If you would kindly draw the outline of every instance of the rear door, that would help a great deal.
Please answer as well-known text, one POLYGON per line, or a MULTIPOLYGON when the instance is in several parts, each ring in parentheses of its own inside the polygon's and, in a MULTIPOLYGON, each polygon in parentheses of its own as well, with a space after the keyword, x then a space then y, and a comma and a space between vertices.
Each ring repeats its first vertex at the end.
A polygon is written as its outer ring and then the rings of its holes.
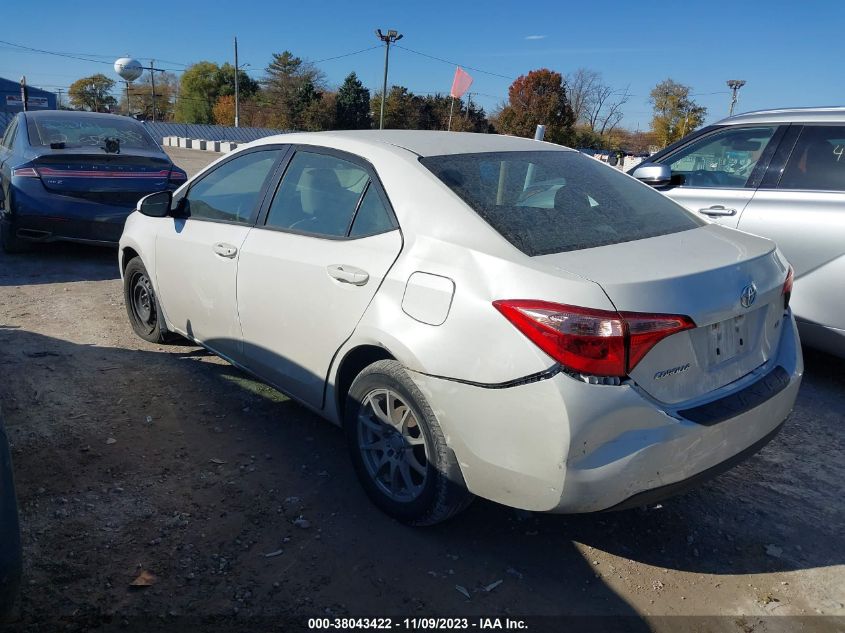
POLYGON ((371 165, 356 156, 311 147, 296 150, 267 210, 257 227, 250 232, 241 248, 237 285, 238 307, 244 342, 244 364, 257 374, 314 407, 321 407, 326 376, 335 353, 351 334, 401 249, 402 239, 388 200, 371 165))
POLYGON ((222 356, 236 361, 240 360, 241 332, 238 321, 236 297, 236 278, 241 246, 254 223, 257 212, 275 168, 286 147, 266 146, 239 153, 216 167, 191 184, 183 199, 178 202, 179 218, 164 218, 165 226, 159 230, 156 243, 156 275, 158 292, 170 323, 179 332, 199 341, 222 356))
POLYGON ((742 217, 739 226, 741 230, 771 238, 776 242, 795 270, 795 288, 791 305, 799 318, 845 330, 845 302, 842 290, 842 279, 845 272, 845 124, 807 124, 791 126, 765 178, 742 217))
POLYGON ((698 137, 656 162, 669 165, 672 171, 672 184, 661 191, 690 210, 713 222, 736 228, 740 217, 754 193, 782 133, 777 125, 731 126, 718 129, 698 137))

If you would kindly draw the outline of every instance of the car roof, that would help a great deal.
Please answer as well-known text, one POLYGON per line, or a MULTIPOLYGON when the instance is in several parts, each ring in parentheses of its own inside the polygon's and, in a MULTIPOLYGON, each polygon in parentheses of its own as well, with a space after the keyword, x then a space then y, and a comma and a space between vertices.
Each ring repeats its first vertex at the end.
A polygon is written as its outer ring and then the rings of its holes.
POLYGON ((812 107, 769 109, 742 113, 719 121, 714 125, 735 125, 753 123, 814 123, 818 122, 845 123, 845 106, 830 106, 826 107, 812 107))
POLYGON ((291 133, 263 138, 255 144, 290 143, 298 143, 330 146, 337 142, 344 144, 351 142, 358 143, 395 151, 406 150, 420 156, 431 156, 452 154, 515 151, 574 151, 555 144, 525 138, 495 134, 438 131, 403 130, 351 130, 307 133, 291 133))

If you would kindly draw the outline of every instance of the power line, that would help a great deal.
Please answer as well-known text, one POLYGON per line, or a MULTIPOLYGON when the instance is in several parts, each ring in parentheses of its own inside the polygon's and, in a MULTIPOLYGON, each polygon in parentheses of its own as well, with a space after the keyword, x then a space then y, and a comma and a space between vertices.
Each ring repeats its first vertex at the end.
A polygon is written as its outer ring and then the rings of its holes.
POLYGON ((513 81, 515 77, 508 76, 477 68, 451 61, 438 57, 424 53, 396 44, 395 46, 399 48, 418 55, 439 61, 450 65, 463 67, 462 68, 489 75, 513 81))

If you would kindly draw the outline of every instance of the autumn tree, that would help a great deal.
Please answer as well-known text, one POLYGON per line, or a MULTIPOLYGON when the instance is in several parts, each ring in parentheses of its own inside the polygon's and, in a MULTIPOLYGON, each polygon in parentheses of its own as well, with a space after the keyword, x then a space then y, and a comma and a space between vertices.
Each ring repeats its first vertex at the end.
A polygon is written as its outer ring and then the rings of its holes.
POLYGON ((336 128, 341 129, 367 129, 371 127, 372 121, 370 111, 370 92, 361 82, 355 73, 351 72, 346 78, 336 94, 336 128))
POLYGON ((504 133, 533 138, 537 125, 542 124, 546 126, 545 139, 556 143, 565 144, 571 143, 573 138, 573 125, 575 118, 567 96, 565 83, 561 74, 544 68, 532 71, 517 78, 509 88, 508 102, 501 110, 496 118, 497 130, 504 133))
POLYGON ((81 78, 72 83, 68 90, 69 101, 74 108, 99 112, 109 112, 118 102, 111 93, 116 82, 105 75, 99 73, 94 75, 81 78))
POLYGON ((675 82, 670 78, 655 86, 650 95, 650 100, 653 106, 653 114, 651 126, 658 144, 664 147, 680 139, 690 132, 702 125, 707 112, 706 108, 695 103, 690 97, 690 87, 675 82))
MULTIPOLYGON (((153 91, 149 73, 145 73, 140 80, 129 85, 129 104, 126 100, 127 96, 126 90, 121 91, 119 111, 134 115, 145 120, 152 119, 153 101, 153 91)), ((171 120, 174 114, 175 102, 179 87, 179 80, 174 74, 167 72, 157 74, 155 78, 155 107, 157 120, 171 120)))
POLYGON ((281 53, 274 53, 263 80, 262 102, 274 113, 272 123, 275 127, 290 129, 305 129, 306 123, 305 113, 316 106, 312 102, 319 99, 325 88, 325 78, 322 72, 311 63, 293 55, 289 50, 281 53))

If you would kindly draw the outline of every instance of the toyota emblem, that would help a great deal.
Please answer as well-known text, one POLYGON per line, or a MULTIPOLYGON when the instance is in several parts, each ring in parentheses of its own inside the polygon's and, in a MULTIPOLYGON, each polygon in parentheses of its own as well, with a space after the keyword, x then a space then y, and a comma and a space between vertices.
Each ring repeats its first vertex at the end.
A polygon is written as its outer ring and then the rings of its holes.
POLYGON ((749 308, 755 302, 757 293, 757 289, 755 284, 751 283, 743 288, 740 298, 742 307, 749 308))

